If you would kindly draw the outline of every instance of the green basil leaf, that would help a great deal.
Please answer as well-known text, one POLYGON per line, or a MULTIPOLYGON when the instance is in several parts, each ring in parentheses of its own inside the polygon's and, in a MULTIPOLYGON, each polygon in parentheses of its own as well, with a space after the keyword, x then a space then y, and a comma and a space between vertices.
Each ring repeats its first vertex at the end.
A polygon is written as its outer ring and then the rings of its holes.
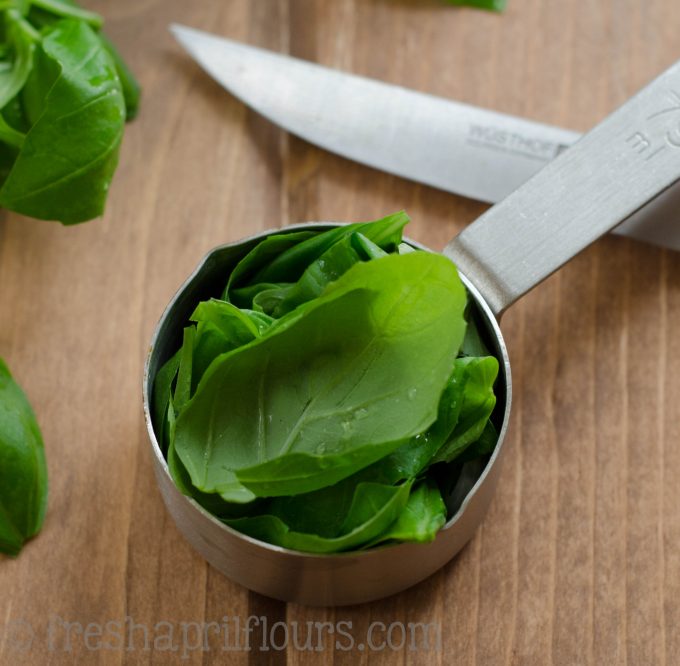
MULTIPOLYGON (((268 292, 284 291, 290 289, 293 285, 290 283, 258 283, 250 285, 232 290, 229 297, 231 302, 235 304, 240 308, 252 308, 256 311, 264 313, 264 306, 261 299, 260 294, 268 292)), ((263 298, 267 300, 266 294, 263 298)))
POLYGON ((14 129, 25 135, 30 128, 30 124, 26 116, 21 100, 21 95, 19 95, 10 100, 4 107, 2 110, 2 115, 5 121, 14 129))
POLYGON ((116 167, 125 118, 125 106, 120 82, 115 66, 95 32, 84 22, 66 18, 47 30, 39 50, 44 56, 36 60, 37 79, 52 80, 55 65, 59 72, 44 98, 41 113, 27 134, 16 161, 0 191, 0 205, 20 213, 43 219, 55 219, 67 224, 78 223, 102 215, 109 186, 116 167))
POLYGON ((25 138, 24 134, 16 130, 10 126, 2 115, 0 113, 0 141, 1 141, 15 148, 20 149, 22 146, 25 138))
POLYGON ((460 461, 464 462, 485 456, 490 455, 494 450, 498 441, 498 433, 492 422, 488 420, 478 440, 467 447, 460 457, 460 461))
MULTIPOLYGON (((251 284, 251 278, 259 271, 276 257, 286 250, 303 241, 318 235, 320 232, 310 231, 299 231, 282 234, 277 234, 269 236, 255 246, 244 258, 240 260, 230 274, 227 284, 223 293, 223 299, 234 303, 239 306, 243 305, 233 296, 233 292, 237 285, 244 285, 251 284)), ((251 296, 247 303, 253 302, 251 296)))
POLYGON ((332 485, 312 492, 289 496, 276 497, 270 500, 266 513, 278 517, 292 530, 296 532, 312 533, 327 538, 335 538, 343 533, 343 526, 347 519, 358 486, 361 482, 368 481, 379 482, 379 479, 367 479, 359 472, 332 485))
POLYGON ((458 360, 466 365, 467 380, 465 386, 463 403, 458 422, 451 436, 441 449, 436 454, 432 462, 450 462, 464 451, 471 444, 477 441, 481 436, 492 413, 496 403, 493 387, 498 374, 499 365, 496 357, 485 357, 479 358, 465 357, 458 360))
POLYGON ((264 335, 275 322, 273 318, 263 313, 245 309, 240 310, 246 314, 256 326, 260 335, 264 335))
MULTIPOLYGON (((477 314, 473 311, 466 313, 467 326, 465 338, 461 348, 461 354, 465 356, 478 357, 490 356, 490 353, 479 332, 480 326, 477 314)), ((469 305, 469 310, 471 309, 469 305)))
POLYGON ((507 0, 446 0, 449 4, 461 6, 466 6, 498 12, 505 10, 507 4, 507 0))
MULTIPOLYGON (((447 507, 447 512, 449 516, 454 516, 458 511, 483 472, 487 462, 481 458, 476 459, 467 461, 461 464, 458 460, 454 465, 458 470, 456 474, 447 473, 440 485, 441 491, 447 507)), ((446 470, 453 465, 449 465, 441 466, 446 470)))
POLYGON ((463 406, 470 362, 458 357, 455 361, 453 370, 440 399, 437 420, 424 432, 417 435, 380 461, 374 464, 369 473, 376 477, 394 483, 409 478, 415 478, 427 468, 435 455, 452 435, 458 423, 463 406))
POLYGON ((316 235, 305 241, 297 243, 285 251, 277 255, 272 261, 257 272, 251 280, 251 284, 262 282, 276 283, 283 282, 297 282, 310 264, 315 261, 329 248, 344 237, 356 232, 362 233, 370 240, 388 252, 394 252, 401 242, 403 229, 409 221, 409 217, 403 210, 377 221, 351 224, 337 227, 316 235))
MULTIPOLYGON (((21 107, 26 121, 25 134, 39 121, 45 110, 47 97, 61 75, 61 68, 58 62, 46 52, 41 44, 34 52, 33 67, 27 80, 19 96, 21 107)), ((49 30, 54 29, 50 26, 49 30)))
POLYGON ((411 484, 406 482, 400 486, 389 486, 372 483, 362 483, 357 486, 350 509, 341 528, 341 535, 334 537, 324 537, 317 534, 293 531, 280 517, 272 515, 264 515, 224 521, 230 526, 254 538, 287 548, 306 552, 321 553, 341 552, 361 547, 387 529, 397 518, 403 510, 408 500, 411 484))
POLYGON ((17 149, 8 144, 9 143, 0 142, 0 187, 9 173, 15 161, 17 153, 17 149))
MULTIPOLYGON (((174 445, 174 437, 170 436, 170 442, 167 451, 167 461, 169 471, 177 488, 184 494, 188 496, 192 495, 193 488, 190 477, 176 453, 174 445)), ((174 431, 175 423, 175 408, 171 397, 168 404, 170 410, 166 413, 167 419, 166 427, 170 432, 174 431)))
POLYGON ((10 101, 15 98, 24 86, 33 67, 33 56, 35 48, 35 36, 31 33, 30 28, 26 22, 16 10, 8 10, 6 14, 6 37, 13 53, 13 60, 11 68, 0 72, 0 109, 5 107, 10 101))
POLYGON ((31 5, 39 9, 61 18, 77 19, 86 23, 96 29, 100 28, 103 23, 102 17, 98 14, 82 8, 72 2, 65 0, 30 0, 31 5))
POLYGON ((285 299, 293 285, 284 284, 282 285, 270 285, 267 283, 261 283, 255 286, 258 287, 257 292, 252 301, 252 306, 254 310, 275 318, 281 316, 277 314, 281 304, 285 299))
MULTIPOLYGON (((232 288, 245 269, 238 266, 227 287, 230 300, 242 307, 251 307, 277 318, 282 316, 302 303, 320 295, 328 283, 337 279, 355 263, 385 256, 386 252, 377 244, 357 230, 361 229, 387 247, 392 248, 400 241, 403 227, 408 220, 404 213, 398 213, 374 222, 347 225, 326 232, 314 233, 308 238, 294 243, 271 242, 267 239, 258 245, 244 261, 244 265, 252 267, 255 263, 254 256, 258 257, 259 270, 252 278, 252 282, 239 288, 232 288), (260 279, 263 274, 276 272, 295 277, 301 266, 304 270, 297 282, 274 282, 260 279), (283 250, 269 256, 269 251, 275 248, 283 250), (311 262, 305 269, 303 264, 310 258, 311 262)), ((289 238, 290 234, 281 237, 289 238)))
POLYGON ((191 394, 193 368, 194 348, 196 337, 196 328, 192 326, 184 328, 183 341, 179 356, 179 363, 176 386, 173 396, 173 402, 175 411, 179 413, 190 400, 191 394))
POLYGON ((280 318, 300 305, 320 296, 329 284, 342 276, 354 265, 360 262, 385 257, 387 253, 358 231, 345 236, 329 248, 315 261, 309 265, 296 284, 258 294, 255 303, 273 317, 280 318))
POLYGON ((195 344, 193 350, 193 362, 190 395, 194 394, 199 382, 203 375, 215 358, 235 348, 235 347, 225 335, 221 329, 211 322, 200 322, 196 328, 195 344))
POLYGON ((262 502, 256 498, 254 494, 243 487, 240 488, 240 492, 232 492, 225 498, 218 494, 203 493, 194 487, 186 469, 177 455, 172 441, 167 451, 167 459, 169 471, 178 489, 184 494, 194 499, 204 508, 219 518, 237 518, 256 514, 262 508, 262 502))
POLYGON ((138 113, 141 95, 141 88, 134 75, 114 45, 103 33, 99 33, 100 39, 114 62, 121 84, 124 98, 126 113, 126 121, 134 120, 138 113))
POLYGON ((167 415, 168 409, 173 391, 173 384, 176 378, 179 367, 181 351, 177 351, 162 367, 157 373, 154 382, 153 411, 152 418, 158 442, 162 450, 165 452, 168 446, 167 415))
POLYGON ((420 483, 412 490, 405 507, 391 526, 368 545, 369 548, 385 542, 392 541, 425 543, 433 541, 437 533, 446 521, 446 507, 438 487, 433 481, 425 481, 420 483))
POLYGON ((441 255, 414 253, 354 265, 343 277, 331 284, 321 297, 301 306, 274 324, 263 337, 214 361, 201 380, 194 396, 178 416, 174 445, 196 488, 204 492, 225 492, 237 480, 260 497, 308 492, 334 483, 391 452, 400 442, 425 430, 436 419, 439 399, 449 377, 464 334, 466 294, 452 263, 441 255))
POLYGON ((215 299, 201 302, 192 315, 190 320, 198 322, 194 344, 191 391, 192 396, 201 378, 214 359, 221 355, 246 344, 260 336, 261 327, 266 323, 259 318, 254 318, 246 312, 239 309, 227 302, 215 299))
POLYGON ((5 363, 0 358, 0 552, 16 556, 26 541, 38 533, 43 525, 47 501, 47 471, 42 437, 33 411, 24 393, 13 379, 5 363))
POLYGON ((259 324, 259 319, 254 319, 247 313, 228 302, 216 299, 200 302, 189 319, 198 323, 204 322, 214 324, 235 347, 246 344, 259 335, 260 331, 259 324))

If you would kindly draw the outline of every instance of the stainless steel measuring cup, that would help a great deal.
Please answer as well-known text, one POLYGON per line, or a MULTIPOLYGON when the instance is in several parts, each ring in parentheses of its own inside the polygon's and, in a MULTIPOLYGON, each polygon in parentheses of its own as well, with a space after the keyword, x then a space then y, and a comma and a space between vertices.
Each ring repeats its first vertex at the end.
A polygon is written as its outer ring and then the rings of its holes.
POLYGON ((500 361, 495 416, 500 435, 495 451, 458 509, 431 544, 402 544, 358 552, 328 555, 300 553, 258 541, 227 527, 175 487, 156 438, 149 412, 155 373, 180 345, 182 330, 197 302, 220 293, 231 269, 257 243, 271 233, 287 233, 298 228, 323 228, 324 224, 300 225, 267 233, 212 250, 184 284, 164 312, 154 334, 143 380, 144 411, 151 443, 156 477, 167 508, 186 539, 212 564, 230 578, 255 591, 279 599, 313 605, 340 605, 364 602, 396 593, 426 578, 452 558, 472 536, 488 507, 497 481, 509 419, 512 389, 509 359, 497 320, 506 308, 590 244, 680 179, 680 109, 675 91, 680 89, 680 62, 659 77, 508 198, 485 213, 446 247, 443 253, 457 263, 490 349, 500 361))

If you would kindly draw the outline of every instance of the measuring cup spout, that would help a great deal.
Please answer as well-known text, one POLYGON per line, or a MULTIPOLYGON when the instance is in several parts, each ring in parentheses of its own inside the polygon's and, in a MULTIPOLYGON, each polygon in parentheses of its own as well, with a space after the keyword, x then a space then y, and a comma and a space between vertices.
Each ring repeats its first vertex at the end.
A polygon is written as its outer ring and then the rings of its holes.
POLYGON ((642 90, 516 191, 489 210, 448 244, 444 252, 477 287, 497 317, 509 306, 597 239, 625 220, 680 179, 680 61, 642 90))

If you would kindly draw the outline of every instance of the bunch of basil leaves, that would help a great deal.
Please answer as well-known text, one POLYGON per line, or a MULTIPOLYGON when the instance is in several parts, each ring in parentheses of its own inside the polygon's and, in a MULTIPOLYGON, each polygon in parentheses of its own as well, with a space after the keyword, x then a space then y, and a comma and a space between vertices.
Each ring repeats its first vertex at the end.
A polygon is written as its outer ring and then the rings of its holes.
MULTIPOLYGON (((109 186, 116 166, 125 123, 137 113, 140 92, 139 86, 111 43, 101 34, 102 18, 68 0, 1 0, 0 5, 0 206, 33 217, 75 224, 99 216, 103 211, 109 186)), ((16 556, 26 541, 39 532, 44 520, 48 488, 44 449, 40 430, 26 396, 13 379, 5 363, 0 358, 0 552, 16 556)))
POLYGON ((447 518, 447 503, 466 482, 465 466, 478 470, 498 439, 490 418, 496 402, 493 387, 498 371, 498 360, 488 354, 470 317, 466 291, 452 262, 440 255, 415 250, 402 242, 402 231, 409 218, 403 212, 377 221, 345 225, 322 231, 304 230, 272 235, 259 243, 235 266, 220 297, 198 303, 183 333, 182 347, 161 367, 155 378, 152 415, 156 434, 177 487, 233 528, 263 541, 297 550, 326 553, 365 548, 387 541, 431 541, 447 518))
POLYGON ((0 4, 0 206, 31 217, 75 224, 100 216, 103 212, 109 187, 116 167, 125 121, 136 115, 140 91, 137 82, 113 46, 100 31, 102 19, 99 15, 81 8, 70 0, 3 0, 0 4))

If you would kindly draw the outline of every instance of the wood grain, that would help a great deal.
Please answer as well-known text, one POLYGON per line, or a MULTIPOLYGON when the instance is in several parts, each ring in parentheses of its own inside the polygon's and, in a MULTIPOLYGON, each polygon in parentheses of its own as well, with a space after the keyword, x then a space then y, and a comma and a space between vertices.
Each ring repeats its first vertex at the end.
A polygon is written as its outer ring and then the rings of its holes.
POLYGON ((228 96, 185 57, 166 32, 172 20, 391 82, 584 131, 679 56, 680 5, 674 0, 511 0, 504 16, 447 7, 434 0, 202 0, 92 0, 89 5, 107 16, 107 31, 131 62, 144 87, 143 111, 127 132, 105 219, 71 229, 6 214, 0 221, 0 350, 32 399, 45 434, 51 478, 50 512, 45 530, 17 560, 0 560, 0 662, 4 664, 357 664, 680 664, 680 263, 678 255, 618 238, 603 239, 515 306, 503 321, 513 363, 516 397, 506 465, 490 513, 473 540, 452 563, 416 588, 377 603, 341 609, 310 609, 262 598, 223 578, 190 549, 167 516, 154 483, 141 409, 141 372, 151 332, 166 302, 204 253, 217 244, 272 227, 314 219, 366 220, 403 207, 412 215, 411 236, 437 249, 484 210, 484 206, 356 165, 287 136, 228 96), (441 625, 441 650, 351 650, 259 649, 266 630, 254 626, 253 650, 224 652, 218 635, 210 635, 206 648, 184 653, 144 644, 144 627, 181 632, 180 625, 253 616, 306 628, 308 622, 351 622, 358 643, 373 622, 435 622, 441 625), (96 640, 62 624, 121 622, 134 621, 131 649, 91 649, 96 640))

